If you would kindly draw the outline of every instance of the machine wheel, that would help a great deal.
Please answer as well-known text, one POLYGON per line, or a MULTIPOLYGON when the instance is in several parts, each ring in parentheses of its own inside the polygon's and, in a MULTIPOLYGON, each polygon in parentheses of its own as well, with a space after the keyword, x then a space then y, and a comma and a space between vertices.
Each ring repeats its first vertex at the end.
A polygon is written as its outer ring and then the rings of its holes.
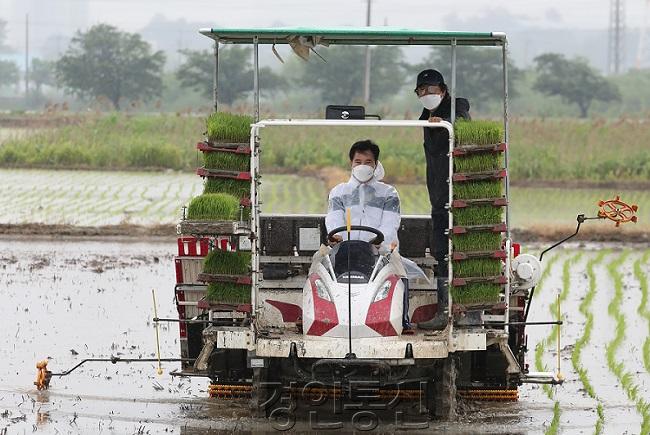
POLYGON ((456 418, 457 402, 457 391, 456 387, 457 369, 457 362, 455 356, 449 355, 442 363, 438 373, 434 387, 434 415, 439 419, 447 421, 451 421, 456 418))

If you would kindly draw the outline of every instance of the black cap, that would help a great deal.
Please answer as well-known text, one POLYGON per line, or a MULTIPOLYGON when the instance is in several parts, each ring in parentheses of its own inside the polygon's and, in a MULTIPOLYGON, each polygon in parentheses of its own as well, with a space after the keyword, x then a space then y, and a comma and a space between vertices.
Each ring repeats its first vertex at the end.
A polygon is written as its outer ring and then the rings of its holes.
POLYGON ((444 85, 444 79, 441 73, 436 70, 432 69, 422 70, 417 77, 416 89, 422 85, 444 85))

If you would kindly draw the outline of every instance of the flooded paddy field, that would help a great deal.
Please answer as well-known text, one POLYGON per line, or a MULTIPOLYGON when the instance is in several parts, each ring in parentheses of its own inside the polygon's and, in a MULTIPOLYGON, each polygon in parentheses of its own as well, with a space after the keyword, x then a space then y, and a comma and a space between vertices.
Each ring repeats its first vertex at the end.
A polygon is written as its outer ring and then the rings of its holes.
MULTIPOLYGON (((0 342, 0 434, 45 433, 139 434, 149 433, 204 434, 219 430, 231 432, 275 432, 273 423, 250 418, 246 400, 208 399, 206 378, 174 378, 168 373, 179 368, 179 363, 163 363, 164 375, 156 375, 156 363, 131 363, 89 362, 65 377, 54 377, 48 391, 38 392, 34 385, 37 361, 49 358, 48 368, 56 373, 68 370, 85 358, 154 358, 156 349, 151 290, 156 292, 159 317, 177 316, 173 299, 175 241, 171 239, 82 239, 62 238, 20 239, 0 237, 0 315, 3 321, 0 342)), ((598 428, 604 433, 640 433, 648 427, 647 403, 650 399, 650 357, 648 296, 649 255, 645 248, 629 245, 625 251, 616 246, 575 246, 551 252, 544 262, 547 271, 543 282, 537 289, 529 320, 538 321, 556 319, 551 313, 558 290, 562 292, 561 369, 566 378, 564 385, 547 389, 529 384, 519 388, 520 401, 508 403, 464 403, 457 423, 425 422, 421 429, 403 429, 391 415, 382 420, 377 430, 415 432, 445 431, 449 433, 542 433, 556 429, 564 433, 592 433, 598 428)), ((532 326, 527 329, 530 370, 555 370, 557 344, 550 326, 532 326)), ((160 324, 161 356, 169 359, 179 357, 178 325, 160 324)), ((309 430, 309 418, 298 416, 294 430, 309 430)), ((348 420, 343 427, 353 429, 348 420)))

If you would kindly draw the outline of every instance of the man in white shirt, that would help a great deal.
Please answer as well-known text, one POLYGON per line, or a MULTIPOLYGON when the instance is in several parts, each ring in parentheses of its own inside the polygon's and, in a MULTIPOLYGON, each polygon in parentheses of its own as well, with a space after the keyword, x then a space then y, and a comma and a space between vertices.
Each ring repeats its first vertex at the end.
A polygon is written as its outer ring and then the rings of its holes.
MULTIPOLYGON (((346 208, 351 210, 351 224, 372 227, 384 233, 384 242, 379 246, 386 248, 397 246, 398 242, 397 232, 401 222, 399 195, 394 187, 380 181, 383 177, 383 168, 378 160, 380 151, 378 146, 370 140, 363 140, 353 144, 349 152, 352 173, 348 182, 337 185, 330 191, 328 211, 325 222, 328 231, 338 227, 346 226, 346 208)), ((370 233, 363 231, 353 231, 350 239, 357 240, 372 241, 375 237, 370 233)), ((334 243, 342 241, 344 232, 334 235, 334 243)))
MULTIPOLYGON (((352 231, 350 236, 351 240, 363 240, 373 243, 378 249, 385 250, 392 249, 398 246, 398 230, 401 222, 400 207, 400 200, 396 189, 392 186, 382 182, 384 171, 382 166, 378 159, 380 151, 378 146, 370 140, 363 140, 353 144, 349 152, 351 167, 351 176, 348 182, 339 184, 330 191, 328 210, 325 221, 326 227, 328 232, 336 228, 346 226, 346 208, 351 210, 351 225, 367 226, 379 230, 384 236, 384 241, 380 244, 374 242, 375 237, 372 233, 356 230, 352 231)), ((405 286, 403 324, 406 329, 411 327, 408 317, 408 280, 404 276, 403 281, 405 286)), ((329 244, 336 245, 343 240, 343 232, 334 235, 329 244)))

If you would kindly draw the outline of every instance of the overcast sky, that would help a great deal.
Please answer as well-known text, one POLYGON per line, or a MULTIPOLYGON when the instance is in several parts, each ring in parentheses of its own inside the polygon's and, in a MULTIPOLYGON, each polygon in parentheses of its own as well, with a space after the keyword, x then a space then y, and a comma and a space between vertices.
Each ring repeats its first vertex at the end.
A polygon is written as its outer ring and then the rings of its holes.
MULTIPOLYGON (((9 21, 9 42, 13 45, 20 45, 23 38, 24 14, 29 11, 34 32, 70 34, 78 27, 85 27, 100 22, 107 22, 134 32, 145 26, 157 13, 171 20, 183 19, 209 26, 216 25, 229 27, 246 26, 299 25, 308 26, 365 25, 366 0, 299 1, 295 0, 68 0, 0 0, 0 17, 9 21)), ((519 25, 548 28, 553 27, 591 29, 605 29, 608 25, 610 0, 556 0, 534 1, 500 0, 483 1, 473 0, 437 2, 425 0, 372 0, 372 24, 448 30, 463 24, 494 22, 494 27, 480 30, 507 30, 498 27, 507 27, 509 22, 517 21, 519 25)), ((646 0, 625 0, 625 15, 628 28, 638 28, 643 24, 646 0)))

